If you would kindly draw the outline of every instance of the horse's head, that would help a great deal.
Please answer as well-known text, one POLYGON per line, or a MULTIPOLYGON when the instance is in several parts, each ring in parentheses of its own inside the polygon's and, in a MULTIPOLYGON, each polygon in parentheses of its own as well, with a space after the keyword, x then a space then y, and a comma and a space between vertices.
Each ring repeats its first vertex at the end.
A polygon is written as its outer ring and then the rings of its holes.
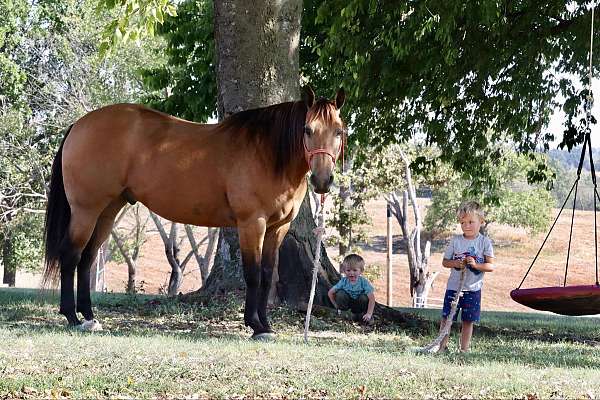
POLYGON ((308 108, 303 138, 305 155, 311 174, 310 180, 316 192, 322 194, 329 191, 334 179, 334 172, 336 161, 342 153, 345 140, 346 128, 340 116, 340 110, 345 100, 345 93, 343 89, 339 89, 333 101, 322 98, 316 101, 314 92, 307 86, 303 93, 303 100, 308 108))

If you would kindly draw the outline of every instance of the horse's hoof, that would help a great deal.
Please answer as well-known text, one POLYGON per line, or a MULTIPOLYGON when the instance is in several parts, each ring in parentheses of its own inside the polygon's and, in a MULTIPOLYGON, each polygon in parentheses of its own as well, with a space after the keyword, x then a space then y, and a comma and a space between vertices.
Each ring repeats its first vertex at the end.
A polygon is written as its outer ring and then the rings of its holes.
POLYGON ((261 333, 257 333, 252 335, 251 339, 253 340, 262 341, 273 341, 277 338, 274 332, 263 332, 261 333))
POLYGON ((77 329, 83 332, 92 332, 101 331, 103 330, 102 325, 98 320, 94 319, 92 320, 84 320, 81 324, 76 326, 77 329))

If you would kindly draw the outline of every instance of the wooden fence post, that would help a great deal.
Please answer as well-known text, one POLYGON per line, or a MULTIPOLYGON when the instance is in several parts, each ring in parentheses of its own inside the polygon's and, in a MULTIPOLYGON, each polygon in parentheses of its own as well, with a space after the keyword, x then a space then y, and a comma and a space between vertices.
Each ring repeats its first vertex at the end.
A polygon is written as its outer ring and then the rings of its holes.
POLYGON ((391 307, 392 305, 393 292, 392 273, 392 233, 391 229, 392 223, 392 214, 390 205, 388 203, 387 208, 387 305, 391 307))

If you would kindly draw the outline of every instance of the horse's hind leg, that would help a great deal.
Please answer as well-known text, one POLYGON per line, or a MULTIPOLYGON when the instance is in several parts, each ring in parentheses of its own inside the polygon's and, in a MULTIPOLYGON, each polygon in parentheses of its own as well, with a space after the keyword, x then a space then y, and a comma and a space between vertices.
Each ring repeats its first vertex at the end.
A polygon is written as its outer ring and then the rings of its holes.
POLYGON ((90 321, 94 319, 92 308, 90 290, 90 272, 91 266, 96 259, 97 251, 110 234, 116 216, 126 202, 123 198, 118 197, 107 206, 100 215, 98 219, 92 236, 85 248, 82 254, 81 259, 77 267, 77 311, 81 313, 86 320, 90 321))
POLYGON ((277 228, 268 230, 265 236, 262 259, 261 277, 261 281, 257 311, 259 319, 261 323, 267 332, 273 333, 268 320, 267 313, 267 308, 272 281, 274 268, 276 268, 278 263, 278 250, 291 224, 287 223, 277 228))
POLYGON ((98 214, 94 212, 75 207, 71 207, 71 217, 67 234, 62 241, 60 255, 61 298, 60 303, 60 313, 67 318, 69 325, 79 325, 80 322, 76 314, 74 291, 74 276, 75 270, 81 259, 82 252, 89 240, 95 227, 98 214))

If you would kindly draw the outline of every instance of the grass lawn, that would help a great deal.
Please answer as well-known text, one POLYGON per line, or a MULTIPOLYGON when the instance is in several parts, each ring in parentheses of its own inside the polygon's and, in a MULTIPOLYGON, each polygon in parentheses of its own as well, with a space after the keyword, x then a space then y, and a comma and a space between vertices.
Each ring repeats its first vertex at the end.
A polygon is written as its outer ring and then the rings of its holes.
POLYGON ((600 398, 600 318, 562 317, 536 313, 483 312, 481 325, 476 328, 471 354, 461 354, 456 351, 456 334, 451 338, 451 352, 437 355, 420 355, 413 351, 435 337, 439 310, 420 310, 419 316, 427 322, 407 328, 378 320, 374 329, 367 330, 353 323, 318 315, 314 319, 309 344, 302 342, 303 314, 283 307, 272 309, 271 316, 279 338, 273 342, 255 342, 248 339, 250 332, 242 326, 242 302, 233 297, 213 306, 190 305, 160 298, 108 294, 95 296, 96 312, 106 331, 91 334, 65 329, 63 317, 57 314, 57 296, 40 296, 36 290, 0 289, 0 398, 178 398, 182 397, 337 398, 391 397, 396 398, 600 398))

